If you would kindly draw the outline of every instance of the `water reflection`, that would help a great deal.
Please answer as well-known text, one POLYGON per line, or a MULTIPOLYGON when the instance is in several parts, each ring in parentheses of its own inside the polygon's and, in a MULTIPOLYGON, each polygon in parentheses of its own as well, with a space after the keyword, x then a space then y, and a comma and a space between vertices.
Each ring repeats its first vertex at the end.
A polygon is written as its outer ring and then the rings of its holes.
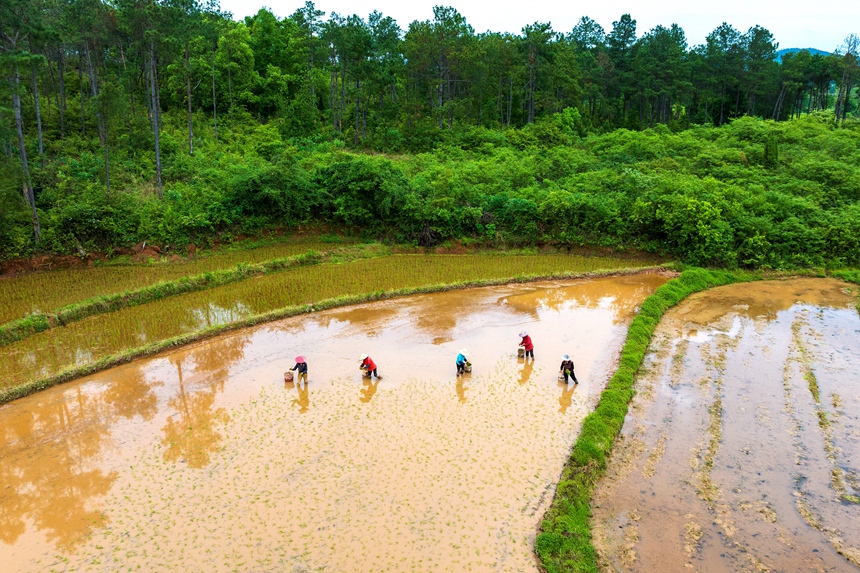
POLYGON ((99 374, 91 381, 53 388, 0 409, 0 438, 4 444, 0 456, 0 541, 13 545, 32 522, 51 544, 68 550, 107 520, 96 501, 108 493, 117 479, 123 444, 115 441, 112 434, 119 422, 138 418, 147 423, 159 416, 168 416, 163 428, 166 461, 184 460, 192 467, 204 467, 222 438, 215 429, 226 421, 225 410, 214 408, 216 395, 222 391, 232 364, 243 357, 247 336, 236 335, 169 355, 167 360, 175 373, 175 380, 163 375, 153 375, 146 362, 136 362, 99 374), (175 387, 177 391, 172 398, 160 402, 158 392, 161 387, 175 387))
MULTIPOLYGON (((369 336, 375 336, 377 332, 383 329, 388 322, 401 312, 398 308, 379 305, 371 305, 345 309, 317 315, 314 319, 321 327, 327 328, 336 322, 342 322, 356 327, 369 336)), ((356 329, 347 329, 347 333, 351 333, 356 329)))
POLYGON ((457 377, 456 387, 456 391, 459 403, 465 403, 467 400, 466 392, 469 388, 465 386, 465 384, 467 377, 471 380, 471 373, 465 373, 457 377))
POLYGON ((838 283, 825 282, 818 279, 790 279, 781 281, 769 281, 720 287, 692 295, 679 315, 689 322, 700 325, 712 325, 727 315, 732 314, 751 319, 762 319, 767 322, 771 322, 777 318, 779 313, 788 310, 797 303, 802 303, 815 306, 838 306, 850 304, 854 297, 853 290, 838 283))
POLYGON ((562 390, 559 400, 560 407, 559 412, 564 414, 572 404, 573 396, 579 385, 571 383, 566 385, 563 381, 559 381, 558 385, 562 390))
POLYGON ((310 404, 308 382, 306 381, 303 383, 294 384, 297 390, 297 398, 293 399, 291 405, 298 405, 299 409, 299 413, 304 413, 308 412, 310 404))
POLYGON ((173 412, 162 429, 165 435, 161 442, 166 448, 163 456, 166 461, 187 463, 189 467, 198 468, 204 467, 209 464, 211 454, 215 452, 222 437, 216 430, 216 426, 226 424, 229 418, 224 408, 213 409, 216 393, 223 390, 224 380, 203 391, 191 392, 187 389, 182 373, 183 358, 169 360, 177 368, 178 387, 176 396, 169 400, 168 405, 173 412))
POLYGON ((523 366, 520 370, 519 375, 519 384, 523 385, 528 382, 531 376, 534 365, 534 360, 528 360, 524 358, 519 357, 517 362, 523 366))
POLYGON ((376 393, 379 385, 379 379, 374 380, 370 378, 363 378, 363 387, 360 392, 361 394, 360 401, 364 403, 369 403, 373 397, 376 393))
POLYGON ((236 334, 222 339, 215 343, 205 344, 169 355, 167 359, 176 370, 175 395, 167 403, 170 413, 162 430, 164 436, 161 443, 165 446, 164 461, 187 463, 189 467, 202 468, 209 464, 211 455, 218 450, 223 437, 217 428, 225 426, 229 419, 225 409, 214 407, 217 395, 223 391, 232 365, 240 361, 244 356, 245 348, 249 341, 249 334, 236 334))
MULTIPOLYGON (((26 522, 30 521, 45 534, 49 541, 61 547, 69 547, 81 540, 90 528, 104 522, 104 515, 88 503, 91 498, 106 494, 119 475, 114 471, 103 471, 96 466, 103 448, 109 444, 109 428, 114 418, 113 410, 99 394, 88 393, 78 388, 57 399, 34 400, 30 408, 5 408, 0 415, 0 432, 6 445, 0 457, 0 540, 8 544, 14 543, 26 530, 26 522)), ((128 409, 125 414, 134 416, 134 412, 128 409)))
POLYGON ((641 300, 666 281, 663 276, 646 274, 627 277, 608 277, 579 282, 575 284, 548 288, 528 289, 518 293, 499 298, 498 304, 512 308, 518 312, 536 319, 540 310, 545 309, 558 311, 566 306, 576 306, 593 309, 602 308, 612 312, 616 324, 626 322, 637 310, 641 300))

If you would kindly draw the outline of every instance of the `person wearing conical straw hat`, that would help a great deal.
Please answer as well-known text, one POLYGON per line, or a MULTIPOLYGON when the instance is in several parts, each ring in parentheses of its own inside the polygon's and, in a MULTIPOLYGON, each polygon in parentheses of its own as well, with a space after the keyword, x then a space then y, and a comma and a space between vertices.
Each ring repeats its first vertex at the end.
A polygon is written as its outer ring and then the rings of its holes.
POLYGON ((300 355, 295 358, 296 365, 290 370, 297 371, 298 375, 297 383, 301 383, 303 379, 306 385, 307 384, 308 374, 308 368, 307 363, 305 357, 300 355))
POLYGON ((530 357, 534 360, 534 346, 532 341, 527 331, 523 331, 518 334, 522 339, 519 345, 524 347, 525 355, 526 358, 530 357))
POLYGON ((562 361, 560 367, 560 373, 563 374, 565 384, 569 384, 569 377, 573 380, 574 384, 578 384, 578 381, 575 375, 574 368, 574 363, 566 353, 562 358, 562 361))
POLYGON ((465 373, 465 370, 469 353, 466 348, 460 350, 458 354, 456 359, 457 375, 465 373))
POLYGON ((378 379, 382 377, 377 374, 377 366, 373 360, 366 354, 361 354, 359 358, 360 364, 360 369, 366 371, 368 377, 375 377, 378 379))

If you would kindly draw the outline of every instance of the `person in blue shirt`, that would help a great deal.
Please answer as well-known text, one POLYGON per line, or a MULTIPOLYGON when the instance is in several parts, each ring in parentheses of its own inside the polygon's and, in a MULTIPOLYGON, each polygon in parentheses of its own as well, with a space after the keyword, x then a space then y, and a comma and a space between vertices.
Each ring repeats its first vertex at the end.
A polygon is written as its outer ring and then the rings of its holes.
POLYGON ((468 350, 464 349, 461 349, 458 354, 456 359, 457 375, 465 373, 465 368, 467 361, 468 354, 468 350))

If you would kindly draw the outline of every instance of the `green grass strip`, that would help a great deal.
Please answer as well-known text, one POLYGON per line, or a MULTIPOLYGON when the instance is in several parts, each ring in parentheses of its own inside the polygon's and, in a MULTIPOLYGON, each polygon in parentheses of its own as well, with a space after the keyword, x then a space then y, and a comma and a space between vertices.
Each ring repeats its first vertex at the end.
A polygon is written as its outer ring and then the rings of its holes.
POLYGON ((117 353, 88 364, 70 367, 50 376, 24 384, 0 390, 0 405, 62 383, 169 349, 205 339, 230 331, 306 313, 363 303, 413 295, 471 288, 538 281, 629 275, 665 270, 669 265, 662 266, 591 271, 583 273, 571 272, 536 275, 519 275, 514 277, 457 282, 389 290, 331 298, 303 305, 291 306, 255 315, 230 323, 213 326, 205 329, 159 341, 117 353))
POLYGON ((541 524, 534 548, 547 573, 574 572, 598 573, 595 550, 592 543, 590 526, 592 490, 606 468, 607 458, 622 427, 634 391, 633 386, 635 375, 641 365, 655 328, 666 310, 676 305, 692 293, 740 281, 757 280, 761 275, 691 268, 683 271, 679 277, 671 280, 659 288, 643 302, 640 312, 631 323, 617 370, 602 393, 597 408, 583 420, 580 433, 559 481, 554 499, 541 524))
POLYGON ((255 264, 241 263, 230 269, 206 272, 170 281, 158 283, 137 289, 93 298, 66 306, 48 314, 36 314, 0 325, 0 346, 4 346, 57 326, 61 326, 96 315, 112 312, 170 297, 225 285, 254 277, 327 262, 334 263, 387 255, 391 252, 388 248, 378 244, 345 247, 324 252, 310 251, 294 256, 270 260, 255 264))

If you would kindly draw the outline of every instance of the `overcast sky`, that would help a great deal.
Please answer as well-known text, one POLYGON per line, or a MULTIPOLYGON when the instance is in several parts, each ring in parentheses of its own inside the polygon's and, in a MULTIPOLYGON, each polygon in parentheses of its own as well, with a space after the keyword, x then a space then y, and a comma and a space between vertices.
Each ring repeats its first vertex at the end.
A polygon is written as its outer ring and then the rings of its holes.
MULTIPOLYGON (((667 26, 677 22, 684 30, 690 45, 703 43, 706 35, 724 21, 743 31, 757 24, 769 29, 781 48, 814 48, 831 51, 840 46, 849 33, 860 34, 860 0, 839 0, 818 3, 805 0, 758 1, 754 0, 720 0, 705 2, 686 0, 650 0, 646 2, 635 2, 631 0, 601 0, 595 3, 497 0, 452 0, 448 2, 427 0, 318 0, 316 8, 327 13, 336 12, 342 15, 357 14, 365 18, 374 9, 394 18, 405 31, 411 21, 432 19, 432 7, 438 4, 454 6, 478 32, 490 31, 519 33, 523 26, 538 21, 551 23, 556 31, 569 32, 582 15, 590 16, 608 31, 621 14, 628 13, 637 21, 637 36, 660 24, 667 26)), ((303 0, 221 0, 221 7, 239 19, 256 12, 264 4, 280 17, 288 16, 304 4, 303 0)))

